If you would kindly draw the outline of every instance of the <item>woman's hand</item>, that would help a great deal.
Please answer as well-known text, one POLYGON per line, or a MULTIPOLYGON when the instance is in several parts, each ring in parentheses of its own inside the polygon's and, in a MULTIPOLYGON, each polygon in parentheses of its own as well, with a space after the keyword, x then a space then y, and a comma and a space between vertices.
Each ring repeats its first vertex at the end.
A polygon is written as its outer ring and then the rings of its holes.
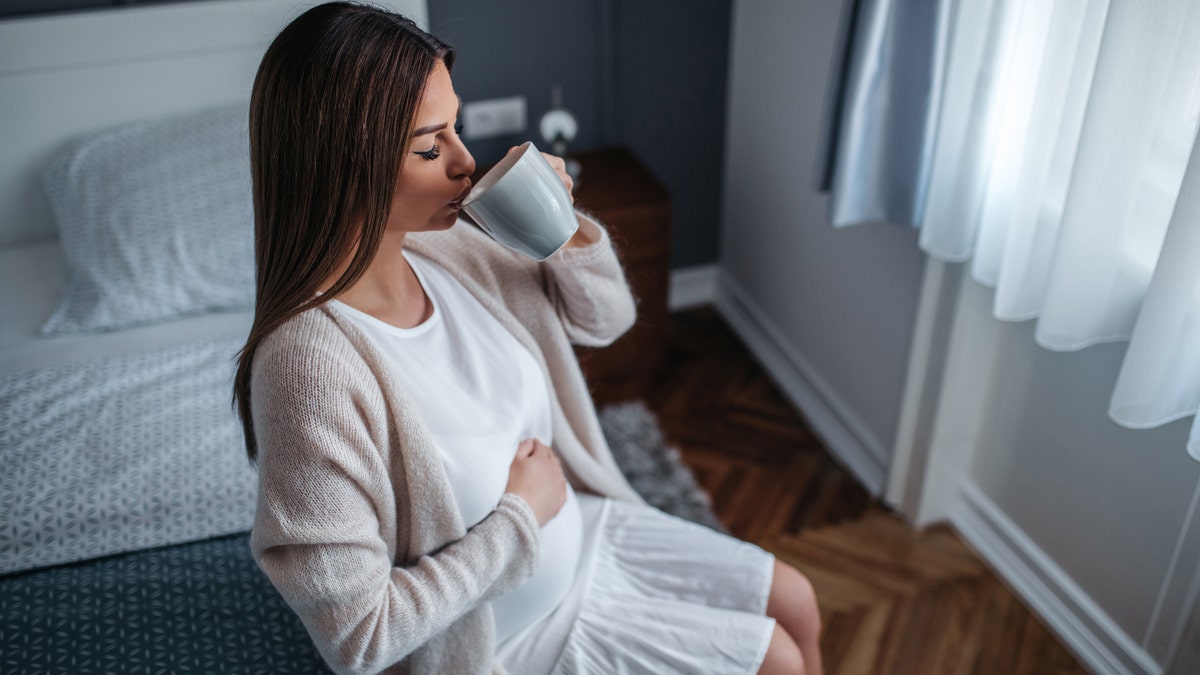
POLYGON ((566 481, 559 459, 551 449, 536 439, 529 439, 520 443, 515 457, 510 467, 509 479, 505 491, 520 495, 532 508, 540 526, 544 525, 559 512, 566 499, 566 481))
MULTIPOLYGON (((566 169, 566 164, 563 158, 542 151, 543 156, 555 171, 566 188, 572 204, 574 204, 573 186, 575 182, 566 169)), ((597 239, 589 233, 588 229, 583 226, 581 221, 581 225, 574 235, 567 243, 565 248, 575 248, 584 247, 594 243, 597 239)))
POLYGON ((573 189, 574 181, 566 169, 566 164, 564 159, 558 156, 543 152, 541 154, 555 171, 566 188, 572 204, 574 204, 574 200, 573 189))

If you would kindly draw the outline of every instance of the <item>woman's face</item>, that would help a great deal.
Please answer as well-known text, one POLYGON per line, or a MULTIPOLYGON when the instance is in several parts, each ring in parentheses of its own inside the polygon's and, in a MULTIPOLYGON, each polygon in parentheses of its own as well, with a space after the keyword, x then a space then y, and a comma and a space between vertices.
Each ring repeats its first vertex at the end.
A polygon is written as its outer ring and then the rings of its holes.
POLYGON ((388 232, 415 232, 447 229, 455 223, 458 217, 462 199, 466 197, 471 184, 470 177, 476 168, 473 158, 461 141, 456 125, 459 112, 459 100, 454 91, 449 72, 443 63, 438 62, 428 79, 413 124, 413 131, 405 153, 387 225, 388 232))

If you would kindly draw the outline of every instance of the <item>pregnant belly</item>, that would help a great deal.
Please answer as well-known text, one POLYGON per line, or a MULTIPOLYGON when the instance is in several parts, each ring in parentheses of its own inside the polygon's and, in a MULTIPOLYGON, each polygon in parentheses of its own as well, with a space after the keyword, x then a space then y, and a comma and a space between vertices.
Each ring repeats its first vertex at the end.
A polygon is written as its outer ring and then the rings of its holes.
POLYGON ((573 490, 568 486, 566 500, 562 508, 542 529, 538 566, 531 577, 522 585, 492 601, 497 629, 497 643, 501 642, 543 617, 556 607, 570 590, 578 566, 582 541, 582 520, 577 499, 573 490))

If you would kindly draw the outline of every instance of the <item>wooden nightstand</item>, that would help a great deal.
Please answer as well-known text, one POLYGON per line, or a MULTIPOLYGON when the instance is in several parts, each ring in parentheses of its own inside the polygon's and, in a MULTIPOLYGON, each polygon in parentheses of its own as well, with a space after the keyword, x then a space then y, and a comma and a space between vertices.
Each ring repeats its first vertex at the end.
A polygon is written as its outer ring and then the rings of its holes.
POLYGON ((619 253, 638 304, 638 320, 631 330, 607 348, 576 349, 597 405, 645 397, 662 368, 666 342, 671 243, 670 197, 666 189, 627 149, 619 147, 571 154, 581 165, 581 174, 575 190, 576 206, 593 214, 606 225, 619 253))

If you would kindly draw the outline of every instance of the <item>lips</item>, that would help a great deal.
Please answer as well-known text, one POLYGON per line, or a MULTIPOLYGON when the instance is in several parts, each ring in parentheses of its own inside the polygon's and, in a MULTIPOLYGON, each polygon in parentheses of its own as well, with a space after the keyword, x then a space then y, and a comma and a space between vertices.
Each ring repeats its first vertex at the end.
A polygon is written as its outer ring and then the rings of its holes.
POLYGON ((469 180, 466 186, 453 201, 448 204, 455 208, 461 208, 463 200, 468 196, 471 188, 471 184, 469 180))

